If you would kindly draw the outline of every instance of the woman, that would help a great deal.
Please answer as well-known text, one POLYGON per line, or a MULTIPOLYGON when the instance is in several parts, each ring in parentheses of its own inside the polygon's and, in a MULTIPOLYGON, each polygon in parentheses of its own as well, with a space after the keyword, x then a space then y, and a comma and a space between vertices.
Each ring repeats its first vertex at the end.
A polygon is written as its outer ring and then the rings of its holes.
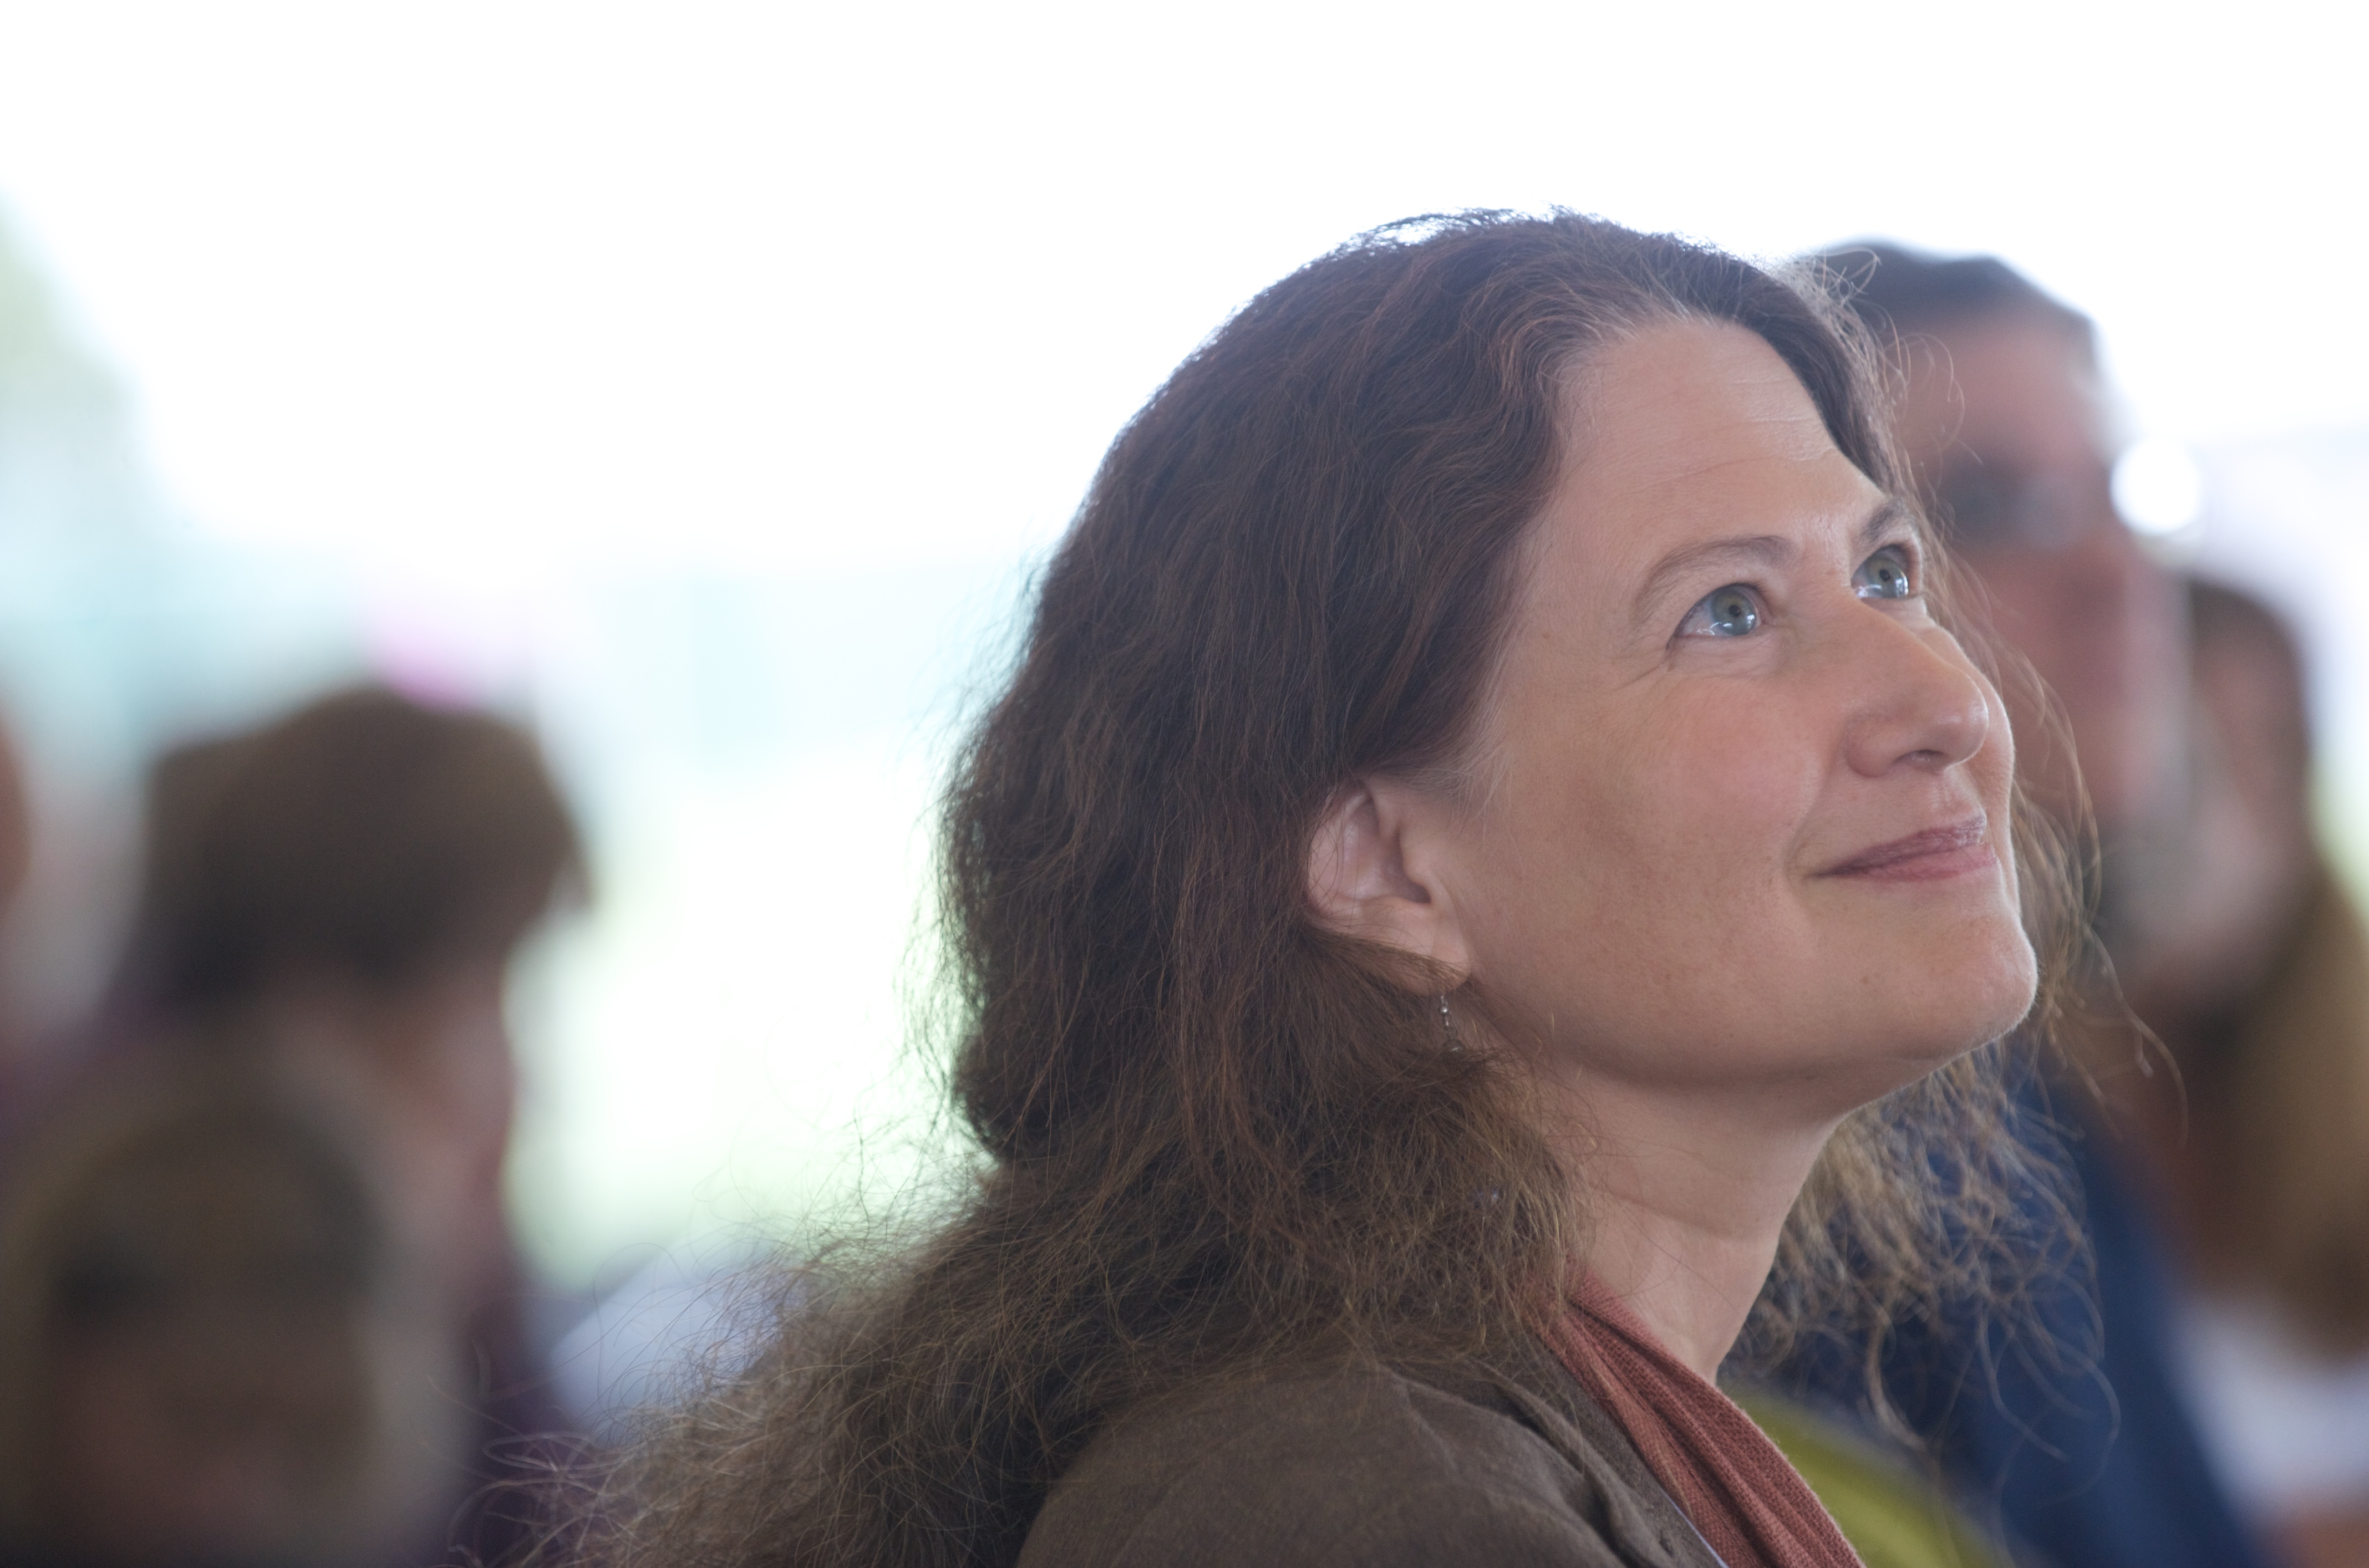
POLYGON ((1767 1333, 1840 1288, 1881 1315, 1932 1288, 1944 1242, 1966 1258, 1996 1173, 1982 1141, 1998 1039, 2027 1014, 2038 967, 2020 917, 2010 741, 1995 692, 1935 614, 1935 554, 1886 449, 1857 352, 1814 298, 1727 256, 1583 218, 1476 215, 1419 221, 1364 237, 1274 286, 1202 346, 1118 438, 1045 580, 1018 670, 974 737, 948 800, 944 894, 966 1014, 952 1087, 984 1157, 976 1191, 936 1235, 791 1328, 763 1365, 646 1451, 619 1540, 626 1560, 714 1562, 1426 1562, 1843 1563, 1851 1554, 1793 1473, 1710 1381, 1765 1294, 1767 1333))

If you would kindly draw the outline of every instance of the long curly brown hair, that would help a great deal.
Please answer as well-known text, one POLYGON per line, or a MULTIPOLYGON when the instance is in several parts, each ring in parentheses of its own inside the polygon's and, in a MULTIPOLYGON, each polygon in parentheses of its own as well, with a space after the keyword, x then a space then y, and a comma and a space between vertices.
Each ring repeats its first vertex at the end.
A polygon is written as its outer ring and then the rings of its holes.
MULTIPOLYGON (((1572 372, 1598 345, 1659 319, 1731 321, 1762 337, 1798 374, 1839 449, 1880 486, 1905 495, 1872 358, 1814 280, 1783 278, 1708 247, 1579 216, 1468 213, 1413 220, 1360 236, 1254 298, 1184 363, 1118 437, 1043 579, 1015 674, 974 730, 945 795, 941 896, 961 1023, 950 1085, 979 1162, 956 1213, 862 1268, 825 1268, 758 1363, 665 1419, 605 1488, 599 1554, 633 1564, 1010 1563, 1055 1478, 1116 1414, 1179 1387, 1317 1360, 1426 1367, 1490 1360, 1529 1333, 1526 1317, 1585 1245, 1585 1185, 1551 1153, 1521 1074, 1492 1052, 1444 1049, 1438 1010, 1377 954, 1320 928, 1305 892, 1310 839, 1322 808, 1352 776, 1453 767, 1503 635, 1518 551, 1564 452, 1572 372)), ((1848 1295, 1876 1320, 1963 1276, 2014 1173, 1998 1131, 1996 1046, 1856 1116, 1838 1137, 1784 1243, 1761 1334, 1848 1295)), ((2027 853, 2035 927, 2054 923, 2057 882, 2027 853)))

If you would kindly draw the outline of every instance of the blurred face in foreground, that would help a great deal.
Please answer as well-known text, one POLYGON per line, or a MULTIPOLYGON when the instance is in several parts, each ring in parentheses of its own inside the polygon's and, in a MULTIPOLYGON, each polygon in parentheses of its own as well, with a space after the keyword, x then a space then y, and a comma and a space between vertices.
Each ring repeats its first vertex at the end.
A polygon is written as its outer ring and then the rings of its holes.
POLYGON ((1995 692, 1926 606, 1923 550, 1910 518, 1840 454, 1802 384, 1761 338, 1733 325, 1654 326, 1596 356, 1581 385, 1575 450, 1530 539, 1501 670, 1485 699, 1463 788, 1376 780, 1342 814, 1341 866, 1373 899, 1331 905, 1339 919, 1471 976, 1456 1001, 1585 1097, 1608 1131, 1654 1123, 1645 1104, 1723 1107, 1713 1119, 1823 1135, 1839 1116, 2012 1026, 2031 1002, 2036 966, 2020 923, 2008 823, 2013 745, 1995 692))
MULTIPOLYGON (((1908 395, 1899 414, 1899 436, 1921 480, 1932 486, 1959 557, 1979 580, 1996 633, 2030 660, 2060 705, 2092 808, 2109 836, 2139 825, 2173 803, 2164 796, 2177 779, 2186 697, 2183 627, 2177 585, 2143 553, 2116 513, 2111 492, 2111 449, 2102 396, 2088 344, 2075 329, 2039 312, 2006 311, 1928 328, 1912 362, 1908 395)), ((2036 713, 2016 712, 2033 792, 2054 811, 2066 813, 2077 801, 2072 759, 2037 742, 2036 713)))

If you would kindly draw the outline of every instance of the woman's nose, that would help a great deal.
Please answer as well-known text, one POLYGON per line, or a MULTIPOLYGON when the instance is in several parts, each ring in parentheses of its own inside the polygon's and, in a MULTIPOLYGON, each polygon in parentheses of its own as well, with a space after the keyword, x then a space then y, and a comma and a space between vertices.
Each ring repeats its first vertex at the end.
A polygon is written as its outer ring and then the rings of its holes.
POLYGON ((1879 777, 1904 767, 1936 773, 1972 759, 1988 740, 1997 699, 1950 635, 1936 628, 1913 626, 1872 607, 1861 606, 1866 617, 1838 652, 1851 688, 1844 742, 1847 762, 1863 776, 1879 777))

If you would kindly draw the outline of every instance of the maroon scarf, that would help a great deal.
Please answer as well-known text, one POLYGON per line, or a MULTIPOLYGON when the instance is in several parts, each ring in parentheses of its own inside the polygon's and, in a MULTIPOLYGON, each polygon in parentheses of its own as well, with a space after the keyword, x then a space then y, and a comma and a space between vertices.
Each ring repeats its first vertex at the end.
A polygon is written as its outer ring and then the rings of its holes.
POLYGON ((1806 1483, 1760 1429, 1714 1385, 1669 1353, 1629 1307, 1591 1275, 1584 1277, 1564 1315, 1546 1326, 1544 1338, 1574 1376, 1625 1431, 1660 1483, 1728 1568, 1861 1568, 1860 1560, 1806 1483))

